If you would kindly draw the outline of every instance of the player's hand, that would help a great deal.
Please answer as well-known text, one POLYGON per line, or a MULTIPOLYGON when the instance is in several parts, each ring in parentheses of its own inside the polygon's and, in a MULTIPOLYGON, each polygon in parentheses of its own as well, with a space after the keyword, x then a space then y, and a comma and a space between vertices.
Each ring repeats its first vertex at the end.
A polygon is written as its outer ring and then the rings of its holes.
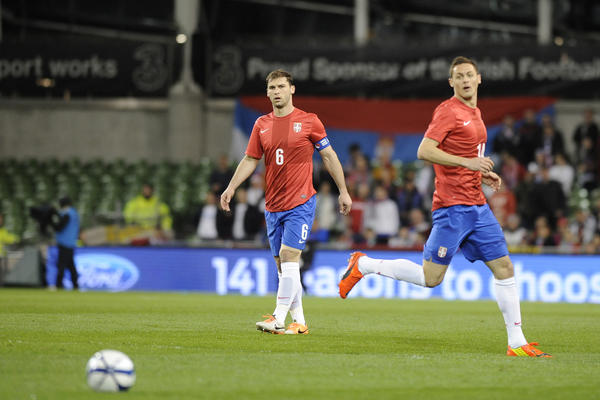
POLYGON ((339 205, 340 213, 344 215, 348 215, 351 209, 352 203, 351 196, 347 193, 349 192, 345 192, 340 194, 338 199, 339 205))
POLYGON ((502 181, 500 177, 495 173, 495 172, 491 171, 486 173, 482 173, 482 182, 492 188, 494 192, 498 191, 500 189, 502 181))
POLYGON ((494 162, 488 157, 476 157, 474 158, 467 159, 467 162, 465 163, 465 167, 471 170, 475 171, 479 171, 483 173, 487 173, 493 170, 494 162))
POLYGON ((226 212, 231 212, 230 207, 230 203, 235 191, 229 188, 227 188, 222 194, 220 200, 220 204, 222 209, 226 212))

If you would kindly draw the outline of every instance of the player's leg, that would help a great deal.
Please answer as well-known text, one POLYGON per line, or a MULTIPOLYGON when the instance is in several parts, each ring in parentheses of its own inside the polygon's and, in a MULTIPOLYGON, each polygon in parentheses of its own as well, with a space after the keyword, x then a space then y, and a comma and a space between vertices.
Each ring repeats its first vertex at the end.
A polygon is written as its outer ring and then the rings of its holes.
POLYGON ((549 355, 540 351, 528 343, 522 331, 520 305, 518 291, 514 273, 514 268, 509 256, 502 230, 497 220, 487 205, 477 207, 479 215, 473 232, 463 244, 462 249, 465 257, 471 261, 482 259, 494 275, 496 298, 506 326, 508 341, 508 349, 507 354, 515 356, 520 355, 524 356, 549 357, 549 355))
POLYGON ((496 298, 499 308, 502 313, 506 326, 508 337, 508 345, 512 347, 519 347, 528 344, 522 331, 521 324, 521 318, 519 297, 514 272, 514 268, 509 256, 504 256, 485 263, 494 275, 496 298))
MULTIPOLYGON (((282 278, 281 267, 281 262, 279 254, 280 250, 283 231, 283 226, 281 221, 282 213, 271 213, 266 210, 265 215, 267 234, 272 254, 275 260, 278 271, 278 292, 276 304, 276 308, 279 304, 279 292, 281 289, 282 278)), ((285 330, 284 322, 278 322, 275 315, 265 315, 265 320, 256 322, 257 329, 266 332, 279 334, 283 334, 285 330)))
POLYGON ((441 209, 434 212, 433 228, 424 249, 422 266, 408 259, 400 259, 388 260, 371 258, 360 252, 355 252, 350 257, 348 267, 339 284, 339 293, 342 298, 346 298, 348 293, 364 275, 375 273, 421 286, 434 287, 442 282, 448 266, 461 241, 466 234, 462 232, 461 224, 465 225, 462 221, 462 215, 457 215, 452 206, 447 209, 441 209))
MULTIPOLYGON (((293 296, 289 311, 293 321, 293 323, 297 323, 305 326, 305 321, 302 302, 303 289, 301 281, 301 274, 300 276, 300 282, 295 282, 295 286, 299 286, 294 289, 295 295, 293 296)), ((297 258, 295 256, 298 251, 298 257, 297 262, 299 263, 301 257, 301 253, 297 250, 284 245, 282 245, 281 253, 282 252, 290 253, 288 257, 285 258, 292 261, 297 258)))
POLYGON ((407 259, 379 259, 371 258, 363 253, 356 252, 351 255, 348 267, 339 284, 340 294, 341 298, 346 298, 349 292, 363 276, 374 273, 394 279, 411 283, 421 286, 434 287, 440 284, 444 277, 448 266, 423 259, 423 266, 407 259))
MULTIPOLYGON (((292 292, 291 302, 289 306, 289 311, 293 320, 284 333, 288 334, 308 334, 308 328, 306 324, 303 310, 302 299, 303 290, 300 277, 300 270, 299 265, 301 254, 300 250, 282 244, 280 253, 280 257, 282 261, 282 279, 290 277, 292 284, 292 292)), ((277 309, 275 315, 279 315, 277 309)))
MULTIPOLYGON (((316 197, 314 196, 305 203, 296 207, 288 212, 283 222, 283 228, 282 243, 280 252, 282 275, 282 285, 288 286, 287 280, 289 279, 291 288, 291 301, 288 308, 293 320, 286 331, 287 334, 308 333, 302 305, 302 286, 300 274, 300 263, 301 253, 304 248, 313 224, 316 205, 316 197)), ((286 310, 284 314, 284 307, 280 307, 284 319, 287 314, 286 310)), ((275 315, 279 321, 280 311, 278 309, 275 315)))
POLYGON ((495 289, 497 302, 504 319, 507 331, 508 339, 508 344, 507 355, 512 356, 523 356, 549 358, 552 356, 534 347, 537 343, 528 343, 522 331, 520 305, 518 291, 514 273, 514 268, 509 256, 504 256, 500 258, 485 262, 493 273, 495 280, 495 289))
POLYGON ((278 278, 281 278, 281 263, 280 258, 277 254, 277 256, 274 256, 274 258, 276 265, 278 273, 278 278))
POLYGON ((286 330, 285 334, 308 334, 308 330, 304 315, 302 299, 303 293, 303 289, 301 285, 299 289, 298 289, 290 307, 290 314, 293 321, 286 330))
POLYGON ((297 292, 301 289, 299 267, 299 262, 301 251, 283 244, 280 249, 281 275, 277 296, 277 304, 274 315, 279 323, 284 324, 287 314, 290 309, 297 292))

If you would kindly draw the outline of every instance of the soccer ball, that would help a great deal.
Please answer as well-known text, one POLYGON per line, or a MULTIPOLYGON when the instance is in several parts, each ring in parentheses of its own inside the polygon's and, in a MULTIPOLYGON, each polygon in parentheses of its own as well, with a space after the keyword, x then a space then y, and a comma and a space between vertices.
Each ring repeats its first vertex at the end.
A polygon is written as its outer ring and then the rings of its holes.
POLYGON ((136 378, 134 365, 130 358, 125 354, 119 351, 113 350, 101 350, 93 355, 89 360, 86 367, 87 381, 88 385, 96 391, 105 392, 115 392, 128 390, 135 382, 136 378))

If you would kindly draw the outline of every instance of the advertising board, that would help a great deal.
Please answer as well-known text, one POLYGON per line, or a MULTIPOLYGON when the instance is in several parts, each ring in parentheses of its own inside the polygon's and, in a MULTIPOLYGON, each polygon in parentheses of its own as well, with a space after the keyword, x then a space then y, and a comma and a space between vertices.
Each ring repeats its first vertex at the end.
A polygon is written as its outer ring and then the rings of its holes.
MULTIPOLYGON (((274 261, 268 250, 230 249, 203 249, 106 247, 108 248, 77 248, 75 260, 80 277, 79 284, 83 290, 123 291, 128 290, 151 291, 194 291, 213 292, 219 294, 264 295, 275 292, 277 287, 277 275, 274 261)), ((582 303, 600 303, 600 256, 572 255, 530 255, 516 254, 512 256, 521 300, 528 301, 582 303)), ((368 275, 354 288, 348 297, 418 299, 441 298, 448 300, 466 300, 495 299, 493 275, 482 262, 470 263, 459 253, 454 258, 442 284, 434 288, 425 288, 377 275, 368 275)), ((338 293, 337 282, 345 269, 349 251, 318 250, 315 254, 313 264, 304 274, 304 284, 308 294, 319 297, 336 297, 338 293)), ((422 253, 418 252, 373 251, 368 253, 373 258, 407 258, 417 262, 421 261, 422 253)), ((47 282, 56 282, 56 249, 52 248, 49 253, 47 267, 47 282)), ((64 281, 65 288, 71 287, 68 271, 64 281)))

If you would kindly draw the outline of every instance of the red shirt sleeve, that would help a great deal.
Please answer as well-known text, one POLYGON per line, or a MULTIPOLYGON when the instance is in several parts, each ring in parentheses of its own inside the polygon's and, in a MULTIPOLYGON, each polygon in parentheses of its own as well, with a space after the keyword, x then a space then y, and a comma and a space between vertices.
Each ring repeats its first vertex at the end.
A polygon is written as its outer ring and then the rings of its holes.
POLYGON ((316 143, 327 136, 324 125, 323 124, 317 116, 313 114, 312 129, 309 137, 312 143, 316 143))
POLYGON ((261 159, 264 152, 260 139, 259 134, 259 126, 258 119, 255 123, 252 131, 250 137, 245 154, 250 157, 257 159, 261 159))
POLYGON ((456 118, 455 114, 451 108, 445 104, 444 104, 437 107, 433 114, 433 117, 424 136, 441 143, 446 137, 456 126, 456 118))

